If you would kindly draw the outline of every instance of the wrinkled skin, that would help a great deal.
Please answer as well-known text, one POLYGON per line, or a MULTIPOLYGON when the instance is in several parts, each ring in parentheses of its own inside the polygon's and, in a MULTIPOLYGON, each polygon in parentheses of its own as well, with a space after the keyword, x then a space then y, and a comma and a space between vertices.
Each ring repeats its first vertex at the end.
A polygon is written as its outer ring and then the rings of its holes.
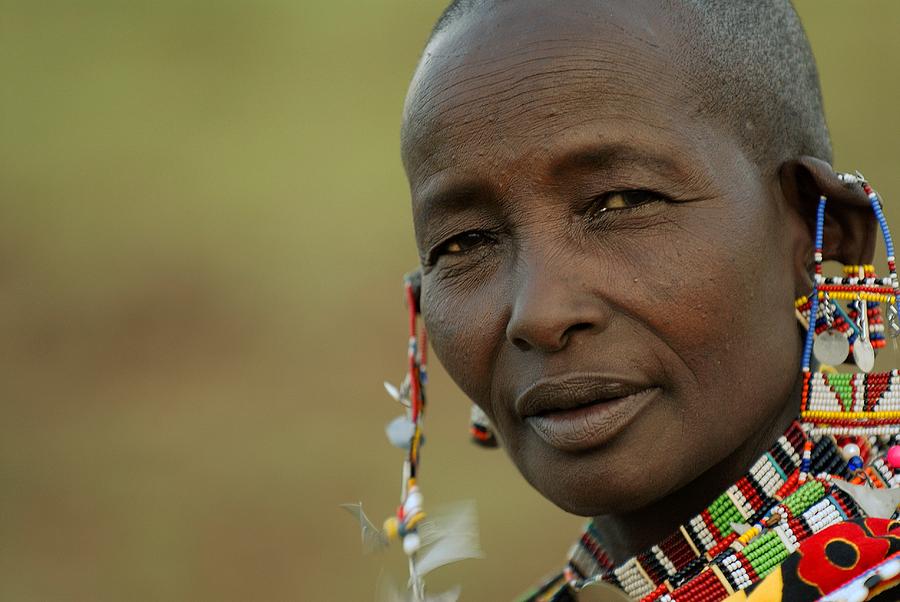
POLYGON ((801 338, 793 312, 793 298, 809 292, 810 216, 819 193, 826 190, 852 217, 829 221, 830 256, 860 261, 871 254, 871 228, 858 214, 866 199, 840 188, 827 164, 806 157, 776 165, 759 165, 729 128, 699 115, 691 80, 668 51, 677 36, 652 4, 571 2, 561 11, 558 4, 534 1, 501 4, 484 13, 463 17, 431 42, 411 84, 404 119, 403 155, 411 189, 417 242, 423 266, 422 311, 436 354, 460 388, 490 416, 506 450, 526 480, 564 510, 598 519, 619 557, 652 543, 731 484, 784 429, 796 413, 801 338), (659 391, 613 438, 591 449, 570 452, 548 445, 516 410, 515 399, 538 379, 585 372, 648 384, 659 391))

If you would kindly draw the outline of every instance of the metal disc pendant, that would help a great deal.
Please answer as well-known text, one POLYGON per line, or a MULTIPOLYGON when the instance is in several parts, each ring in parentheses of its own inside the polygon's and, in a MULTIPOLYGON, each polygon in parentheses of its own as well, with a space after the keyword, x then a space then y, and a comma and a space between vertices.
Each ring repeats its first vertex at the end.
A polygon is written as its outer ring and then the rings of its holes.
POLYGON ((867 373, 871 372, 874 367, 875 359, 875 355, 874 350, 870 342, 866 340, 857 339, 853 347, 853 354, 855 362, 861 371, 867 373))
POLYGON ((842 364, 847 358, 850 350, 848 341, 845 335, 839 332, 832 330, 829 330, 816 337, 813 350, 816 358, 820 363, 834 366, 842 364))
POLYGON ((900 315, 895 304, 889 304, 888 315, 888 322, 890 329, 889 328, 890 333, 893 338, 900 336, 900 315))

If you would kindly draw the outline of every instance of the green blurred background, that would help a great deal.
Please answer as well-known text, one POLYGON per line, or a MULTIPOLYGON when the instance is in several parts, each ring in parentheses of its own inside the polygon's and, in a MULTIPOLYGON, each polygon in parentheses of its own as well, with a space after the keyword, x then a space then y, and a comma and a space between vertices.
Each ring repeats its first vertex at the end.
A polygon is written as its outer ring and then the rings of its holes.
MULTIPOLYGON (((381 389, 382 379, 400 380, 406 343, 399 276, 416 262, 404 177, 398 157, 399 116, 405 88, 442 0, 187 0, 58 2, 0 1, 0 275, 0 600, 371 600, 381 572, 403 577, 397 549, 383 557, 361 557, 357 531, 336 505, 360 499, 379 522, 397 503, 401 456, 384 439, 382 427, 398 410, 381 389)), ((422 482, 429 505, 465 498, 478 499, 486 559, 439 570, 430 581, 432 592, 462 582, 464 600, 506 600, 560 564, 582 520, 562 513, 525 486, 502 452, 484 452, 466 442, 468 403, 435 365, 422 482)), ((819 61, 838 168, 862 170, 883 192, 895 225, 900 223, 898 92, 900 2, 805 0, 798 3, 819 61)))

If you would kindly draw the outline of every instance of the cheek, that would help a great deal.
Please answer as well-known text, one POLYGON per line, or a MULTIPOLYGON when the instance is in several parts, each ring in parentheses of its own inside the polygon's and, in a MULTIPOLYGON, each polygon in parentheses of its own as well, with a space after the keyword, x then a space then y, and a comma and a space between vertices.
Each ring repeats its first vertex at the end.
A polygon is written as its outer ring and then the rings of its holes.
POLYGON ((423 317, 434 352, 452 379, 468 397, 489 411, 490 387, 493 360, 497 347, 505 339, 504 320, 498 309, 501 305, 498 300, 504 291, 482 284, 464 292, 427 276, 423 279, 422 300, 423 317))
POLYGON ((794 289, 792 251, 786 230, 773 211, 759 210, 760 200, 728 200, 729 209, 686 211, 665 232, 645 241, 643 247, 654 249, 653 253, 639 254, 636 248, 630 249, 629 256, 641 258, 634 267, 644 281, 640 312, 667 343, 682 357, 716 361, 741 354, 736 345, 755 349, 795 333, 781 330, 786 318, 793 320, 794 289), (732 210, 736 206, 757 206, 756 212, 732 210))
MULTIPOLYGON (((739 384, 750 371, 759 376, 777 377, 792 362, 784 360, 800 353, 794 348, 799 341, 793 315, 793 277, 788 244, 765 227, 765 220, 761 219, 745 228, 720 229, 695 256, 693 266, 681 266, 688 274, 685 282, 672 289, 687 296, 673 305, 690 309, 681 316, 685 330, 691 333, 683 341, 688 344, 682 351, 683 356, 720 379, 725 377, 734 384, 739 384)), ((793 382, 793 375, 786 375, 784 380, 793 382)))
MULTIPOLYGON (((654 293, 661 300, 655 313, 661 317, 653 322, 663 340, 671 346, 685 362, 698 370, 712 371, 721 365, 735 368, 735 362, 743 357, 764 361, 762 354, 779 354, 785 346, 786 336, 795 334, 795 329, 784 330, 785 324, 793 321, 793 287, 788 268, 778 269, 783 263, 777 249, 770 249, 765 258, 716 245, 715 241, 709 241, 708 246, 697 246, 696 252, 667 262, 669 274, 662 274, 657 283, 659 289, 654 293)), ((739 375, 735 372, 730 372, 730 379, 739 375)))
POLYGON ((674 244, 658 256, 659 261, 641 266, 648 279, 647 296, 653 301, 643 304, 639 311, 650 319, 644 323, 668 350, 673 387, 673 403, 659 416, 682 426, 670 443, 687 451, 682 458, 716 458, 733 449, 779 413, 790 396, 799 370, 800 339, 793 313, 794 286, 790 246, 779 234, 780 229, 765 213, 744 221, 731 216, 692 224, 691 236, 669 237, 674 244))

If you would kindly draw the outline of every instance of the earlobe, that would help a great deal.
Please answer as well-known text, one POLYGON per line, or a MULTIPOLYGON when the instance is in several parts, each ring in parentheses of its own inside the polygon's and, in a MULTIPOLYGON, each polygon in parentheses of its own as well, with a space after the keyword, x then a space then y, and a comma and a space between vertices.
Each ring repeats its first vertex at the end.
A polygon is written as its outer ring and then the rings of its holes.
POLYGON ((845 183, 827 162, 813 157, 804 156, 784 163, 780 171, 781 188, 785 199, 806 225, 805 238, 795 246, 795 252, 803 255, 797 260, 806 266, 812 259, 812 247, 816 213, 819 199, 823 196, 827 198, 825 221, 823 259, 851 265, 869 264, 873 261, 876 237, 876 222, 869 199, 859 183, 845 183))
POLYGON ((404 282, 410 285, 411 299, 414 304, 416 314, 421 314, 421 296, 422 274, 421 268, 418 268, 404 275, 404 282))

